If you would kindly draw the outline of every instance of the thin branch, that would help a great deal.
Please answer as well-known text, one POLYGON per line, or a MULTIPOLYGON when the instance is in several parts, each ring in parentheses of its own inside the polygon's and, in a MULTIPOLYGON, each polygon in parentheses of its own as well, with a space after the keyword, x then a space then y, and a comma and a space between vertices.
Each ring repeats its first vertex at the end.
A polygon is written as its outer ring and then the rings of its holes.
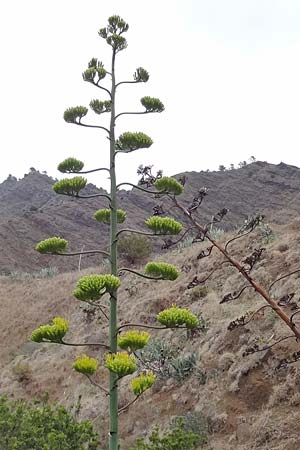
POLYGON ((144 393, 142 393, 140 394, 133 399, 133 400, 128 403, 123 407, 118 410, 118 414, 120 414, 130 407, 131 405, 137 401, 137 399, 144 393))
POLYGON ((145 232, 141 230, 129 229, 121 229, 116 233, 116 237, 118 237, 121 233, 126 232, 134 233, 149 236, 164 236, 162 235, 153 233, 145 232))
POLYGON ((117 185, 116 187, 118 190, 120 186, 127 185, 142 191, 147 193, 150 194, 167 194, 167 192, 165 191, 150 191, 146 189, 141 187, 142 186, 136 185, 128 182, 124 182, 117 185))
POLYGON ((222 261, 219 265, 210 272, 208 276, 207 276, 201 280, 199 280, 197 276, 194 277, 192 281, 188 284, 187 289, 190 289, 206 282, 216 271, 220 269, 220 266, 226 263, 230 263, 230 262, 226 260, 227 261, 222 261))
POLYGON ((258 215, 260 216, 257 216, 253 219, 246 223, 246 225, 243 225, 239 231, 238 232, 237 236, 227 242, 225 246, 225 251, 226 251, 229 244, 237 239, 238 239, 247 235, 253 231, 254 231, 255 228, 260 225, 260 224, 264 218, 264 216, 262 215, 258 215), (250 229, 246 233, 240 234, 242 231, 250 229))
POLYGON ((107 198, 111 203, 111 197, 107 194, 93 194, 85 196, 81 195, 77 195, 74 197, 79 198, 83 198, 87 199, 90 198, 103 197, 107 198))
MULTIPOLYGON (((177 241, 167 240, 169 241, 164 241, 165 243, 162 248, 163 249, 167 249, 171 247, 172 246, 176 245, 184 239, 184 238, 188 233, 190 231, 194 228, 196 228, 191 226, 187 228, 177 241)), ((165 236, 161 234, 162 235, 157 234, 156 236, 165 236)))
POLYGON ((212 225, 219 223, 222 221, 228 212, 229 210, 226 208, 224 208, 217 213, 217 214, 212 216, 212 221, 208 223, 205 225, 205 229, 208 229, 209 226, 212 227, 212 225))
POLYGON ((117 335, 120 331, 120 330, 126 327, 139 327, 149 329, 156 329, 160 330, 165 329, 170 329, 185 328, 186 330, 186 326, 177 326, 171 327, 163 326, 153 326, 144 324, 134 323, 129 323, 122 325, 117 328, 117 335))
POLYGON ((89 199, 87 198, 103 197, 107 198, 110 202, 111 201, 111 197, 107 194, 94 194, 85 196, 77 194, 71 194, 63 193, 59 193, 59 195, 64 195, 69 197, 80 198, 89 199))
POLYGON ((300 313, 300 311, 297 311, 291 315, 290 320, 292 324, 293 322, 293 320, 294 316, 295 316, 300 313))
POLYGON ((108 321, 110 320, 109 317, 103 309, 103 305, 99 305, 98 307, 100 311, 107 320, 108 321))
POLYGON ((200 252, 197 256, 197 260, 204 259, 202 258, 208 257, 210 256, 214 247, 214 245, 212 245, 206 249, 207 254, 206 252, 205 254, 205 250, 200 251, 200 252))
POLYGON ((138 81, 123 81, 118 83, 117 83, 115 87, 116 89, 119 85, 126 84, 135 84, 140 82, 138 81))
POLYGON ((128 268, 123 268, 119 269, 119 274, 124 271, 126 271, 134 274, 146 279, 157 280, 165 280, 165 278, 159 277, 160 278, 154 277, 152 277, 141 273, 128 268))
MULTIPOLYGON (((84 300, 84 302, 91 306, 99 309, 100 311, 109 322, 109 317, 103 309, 104 308, 109 308, 109 306, 107 305, 94 303, 87 300, 84 300)), ((105 295, 104 293, 103 295, 105 295)))
POLYGON ((85 124, 81 122, 73 122, 74 124, 84 127, 90 128, 94 128, 101 129, 105 131, 109 134, 110 133, 108 129, 105 127, 97 125, 93 125, 85 124))
POLYGON ((259 348, 257 344, 254 344, 253 347, 251 347, 247 348, 243 354, 243 356, 247 356, 247 355, 255 353, 264 351, 269 350, 276 345, 285 340, 293 338, 294 339, 298 340, 298 338, 294 335, 290 335, 279 339, 279 340, 270 345, 260 348, 259 348))
POLYGON ((92 250, 88 251, 77 252, 65 253, 58 253, 60 252, 54 253, 46 253, 50 255, 61 256, 71 256, 86 255, 101 254, 105 256, 110 257, 110 255, 108 252, 99 250, 92 250))
POLYGON ((75 347, 84 346, 97 346, 107 349, 111 348, 107 345, 102 343, 69 343, 62 340, 61 342, 63 345, 72 346, 77 346, 75 347))
POLYGON ((292 359, 289 360, 285 358, 285 359, 280 360, 279 365, 278 363, 277 369, 279 369, 288 365, 293 364, 299 361, 300 357, 300 353, 298 350, 297 352, 293 352, 291 356, 292 359))
POLYGON ((233 238, 228 241, 227 242, 224 249, 226 250, 224 251, 227 251, 227 247, 230 246, 228 245, 238 239, 243 237, 249 234, 254 230, 252 229, 250 229, 250 230, 243 234, 239 234, 237 235, 233 238))
POLYGON ((300 271, 300 269, 298 269, 294 271, 284 275, 272 282, 268 288, 269 292, 270 291, 274 284, 280 281, 285 278, 290 276, 296 273, 299 273, 300 271))
POLYGON ((44 339, 43 338, 42 343, 53 344, 58 344, 62 345, 78 347, 91 346, 96 346, 104 348, 109 350, 109 346, 105 344, 101 343, 73 343, 67 342, 62 340, 58 342, 46 340, 44 339))
MULTIPOLYGON (((105 308, 109 309, 109 306, 104 304, 101 304, 94 302, 86 300, 83 300, 83 301, 91 306, 96 307, 100 309, 101 308, 105 308)), ((106 293, 110 295, 110 293, 109 292, 105 292, 103 295, 107 294, 106 293)))
POLYGON ((247 313, 243 316, 230 322, 227 329, 230 331, 238 327, 247 325, 250 321, 252 321, 256 314, 266 308, 272 308, 271 305, 264 305, 254 312, 247 321, 245 320, 249 314, 250 313, 247 313))
POLYGON ((116 119, 121 116, 124 115, 136 115, 147 114, 151 112, 149 111, 144 111, 142 112, 123 112, 116 115, 115 119, 116 119))
POLYGON ((110 98, 112 98, 111 92, 106 88, 102 86, 97 83, 93 83, 97 88, 98 86, 98 88, 103 90, 109 94, 110 98))
POLYGON ((225 295, 222 300, 221 300, 219 304, 226 303, 235 300, 240 297, 243 292, 248 288, 253 288, 253 286, 251 285, 247 285, 243 287, 237 294, 234 292, 235 295, 233 295, 230 293, 225 295))
POLYGON ((110 169, 106 168, 96 168, 98 169, 94 169, 86 171, 68 171, 68 173, 73 174, 87 174, 99 171, 105 171, 110 172, 110 169))
POLYGON ((91 384, 95 386, 104 392, 108 396, 110 395, 108 390, 94 381, 88 374, 83 374, 87 377, 91 384))

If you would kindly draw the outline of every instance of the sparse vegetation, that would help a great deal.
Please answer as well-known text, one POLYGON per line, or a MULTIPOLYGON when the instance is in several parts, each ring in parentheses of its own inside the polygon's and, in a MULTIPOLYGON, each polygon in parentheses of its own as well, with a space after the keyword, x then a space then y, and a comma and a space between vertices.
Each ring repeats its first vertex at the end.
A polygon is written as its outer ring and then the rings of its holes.
MULTIPOLYGON (((270 322, 268 309, 263 310, 264 314, 259 314, 244 328, 236 329, 232 334, 227 330, 228 322, 235 317, 243 314, 246 302, 254 310, 260 306, 258 297, 246 292, 244 299, 234 301, 225 308, 218 303, 229 286, 236 286, 238 278, 232 269, 219 271, 218 284, 214 278, 207 283, 208 293, 201 302, 191 305, 193 312, 199 317, 200 312, 210 319, 208 331, 187 341, 185 330, 176 330, 173 339, 164 340, 162 331, 141 350, 145 351, 159 340, 154 361, 159 359, 161 348, 168 346, 171 359, 196 351, 197 365, 191 375, 178 382, 167 376, 162 378, 156 373, 157 381, 152 392, 146 395, 146 401, 139 403, 120 416, 124 433, 121 446, 130 446, 131 439, 149 429, 159 416, 163 425, 174 415, 184 415, 187 408, 205 411, 209 426, 208 435, 209 445, 218 450, 221 442, 224 450, 229 450, 233 441, 237 450, 254 447, 255 434, 249 436, 246 431, 251 423, 255 431, 259 426, 258 421, 267 413, 278 432, 269 436, 269 448, 284 450, 292 438, 299 416, 297 412, 297 399, 299 395, 299 383, 296 376, 299 370, 296 365, 280 370, 274 369, 281 354, 287 354, 297 349, 297 345, 291 341, 283 341, 279 349, 275 346, 272 352, 262 352, 242 358, 242 353, 252 339, 262 337, 262 333, 266 332, 265 339, 257 342, 264 347, 275 332, 279 337, 282 330, 280 321, 270 322), (198 367, 207 372, 207 382, 201 385, 198 380, 198 367), (236 441, 234 436, 237 431, 243 443, 236 441), (232 408, 230 414, 226 415, 226 408, 232 408), (146 427, 141 417, 145 417, 146 427), (243 413, 239 408, 243 404, 243 413), (137 423, 133 430, 132 423, 137 423)), ((75 403, 79 392, 83 394, 80 417, 89 417, 92 411, 99 411, 97 389, 81 383, 82 390, 78 391, 78 378, 70 373, 68 367, 73 359, 63 347, 46 346, 29 353, 25 360, 31 367, 33 376, 27 383, 18 383, 11 369, 19 359, 20 349, 35 323, 46 323, 52 316, 52 311, 61 315, 69 314, 73 340, 79 342, 82 332, 86 343, 91 338, 92 326, 84 327, 75 304, 66 300, 66 294, 74 289, 79 273, 75 272, 41 280, 30 279, 12 283, 8 277, 3 277, 0 285, 2 298, 5 298, 8 286, 10 301, 2 304, 3 324, 2 343, 6 346, 1 351, 1 381, 2 389, 18 398, 25 395, 40 395, 40 390, 47 388, 51 402, 55 396, 75 403), (11 334, 5 331, 5 323, 11 323, 17 310, 23 324, 15 327, 15 340, 11 343, 11 334), (58 377, 67 378, 66 382, 58 382, 58 377), (8 360, 6 348, 10 355, 8 360)), ((135 278, 130 274, 122 276, 121 296, 134 281, 137 291, 133 297, 123 297, 120 303, 120 319, 131 320, 151 316, 149 312, 154 300, 163 307, 171 305, 175 298, 179 305, 185 306, 188 297, 180 293, 191 293, 195 288, 185 291, 192 272, 183 272, 175 287, 170 288, 169 282, 154 282, 135 278)), ((288 261, 299 252, 299 244, 292 226, 273 226, 278 239, 269 245, 264 267, 254 268, 253 275, 271 279, 270 274, 284 272, 288 261), (277 248, 281 240, 294 249, 279 254, 281 259, 273 259, 273 255, 279 255, 277 248)), ((195 259, 204 243, 193 246, 176 253, 170 253, 170 261, 178 267, 195 259)), ((197 270, 204 275, 214 267, 218 260, 216 252, 210 258, 197 262, 197 270)), ((253 239, 250 233, 249 239, 237 241, 235 248, 236 254, 243 254, 245 248, 253 239)), ((274 292, 277 298, 281 298, 285 285, 282 281, 275 286, 274 292)), ((100 432, 105 429, 103 416, 99 416, 96 425, 100 432)), ((294 291, 298 280, 296 276, 288 283, 289 291, 294 291)), ((126 405, 130 399, 129 395, 120 398, 120 405, 126 405)), ((101 319, 101 330, 105 330, 105 319, 101 319)), ((96 272, 83 270, 82 276, 96 272)), ((103 397, 103 415, 107 414, 103 397)), ((224 239, 229 239, 232 235, 224 235, 224 239)))
POLYGON ((118 242, 118 249, 120 256, 125 258, 130 264, 134 264, 142 261, 150 256, 152 252, 152 245, 150 239, 144 236, 131 234, 133 235, 121 238, 118 242))
POLYGON ((32 370, 28 362, 20 361, 14 365, 12 369, 13 374, 16 379, 19 383, 26 383, 30 381, 32 377, 32 370))
POLYGON ((11 272, 7 275, 10 279, 15 280, 24 280, 33 279, 38 278, 36 279, 43 278, 51 278, 57 275, 59 270, 55 267, 46 267, 37 271, 31 272, 27 272, 13 271, 11 272))
POLYGON ((276 238, 273 229, 267 224, 262 223, 259 228, 260 233, 261 237, 261 242, 264 244, 270 244, 276 238))
POLYGON ((189 295, 190 297, 190 301, 193 302, 194 302, 206 297, 208 295, 209 291, 209 290, 208 286, 196 286, 196 287, 192 289, 189 295))

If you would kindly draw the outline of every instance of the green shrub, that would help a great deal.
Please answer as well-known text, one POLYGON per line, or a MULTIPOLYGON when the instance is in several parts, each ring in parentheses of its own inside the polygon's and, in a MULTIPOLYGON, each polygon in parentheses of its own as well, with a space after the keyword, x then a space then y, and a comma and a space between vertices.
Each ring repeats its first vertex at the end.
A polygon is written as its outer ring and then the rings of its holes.
POLYGON ((133 234, 129 236, 124 238, 123 238, 118 241, 118 251, 120 255, 128 260, 132 264, 145 258, 149 257, 152 252, 152 246, 150 240, 146 236, 133 234))
POLYGON ((203 412, 199 411, 191 411, 182 416, 174 416, 170 422, 170 428, 173 429, 180 426, 186 432, 192 432, 199 436, 199 444, 197 444, 201 446, 207 443, 208 427, 208 421, 203 412))
POLYGON ((205 297, 206 297, 209 291, 209 288, 206 286, 197 286, 193 288, 190 293, 190 298, 191 302, 193 302, 205 297))
POLYGON ((184 429, 184 422, 178 419, 170 429, 160 433, 159 427, 155 427, 148 438, 148 439, 138 438, 134 446, 129 448, 129 450, 196 450, 202 443, 206 442, 206 437, 203 437, 192 431, 184 429))
POLYGON ((30 365, 26 362, 21 362, 22 361, 19 362, 13 366, 12 371, 12 372, 16 379, 19 383, 25 382, 25 383, 30 381, 32 376, 32 371, 30 365))
POLYGON ((67 410, 61 406, 37 405, 26 404, 24 401, 10 401, 4 397, 0 397, 0 450, 61 450, 84 450, 88 448, 90 450, 99 450, 97 434, 93 431, 92 425, 89 421, 77 422, 67 410))

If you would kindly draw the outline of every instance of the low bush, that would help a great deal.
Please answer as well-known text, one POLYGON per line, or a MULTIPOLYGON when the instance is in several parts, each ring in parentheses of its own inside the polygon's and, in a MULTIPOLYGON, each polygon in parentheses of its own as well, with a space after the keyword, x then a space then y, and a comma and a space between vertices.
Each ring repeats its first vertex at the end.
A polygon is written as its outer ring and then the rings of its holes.
POLYGON ((13 366, 12 371, 14 376, 18 382, 22 383, 22 382, 26 383, 30 381, 32 376, 32 371, 28 363, 24 362, 19 362, 13 366))
POLYGON ((92 425, 89 421, 77 422, 67 410, 60 406, 51 406, 47 404, 35 405, 27 404, 23 401, 10 401, 5 397, 0 397, 0 450, 22 450, 26 449, 35 450, 99 450, 97 434, 93 431, 92 425))
POLYGON ((121 256, 126 259, 129 263, 134 264, 135 262, 143 260, 145 258, 149 257, 152 252, 152 246, 150 240, 146 236, 140 235, 136 235, 132 234, 132 235, 123 238, 118 241, 118 251, 121 256))
MULTIPOLYGON (((188 418, 184 417, 176 417, 171 423, 170 428, 162 433, 158 427, 155 427, 147 439, 138 438, 134 446, 129 448, 129 450, 195 450, 199 448, 205 448, 203 447, 207 442, 207 437, 205 433, 203 435, 201 427, 195 431, 188 426, 188 418)), ((210 448, 209 450, 214 450, 210 448)))

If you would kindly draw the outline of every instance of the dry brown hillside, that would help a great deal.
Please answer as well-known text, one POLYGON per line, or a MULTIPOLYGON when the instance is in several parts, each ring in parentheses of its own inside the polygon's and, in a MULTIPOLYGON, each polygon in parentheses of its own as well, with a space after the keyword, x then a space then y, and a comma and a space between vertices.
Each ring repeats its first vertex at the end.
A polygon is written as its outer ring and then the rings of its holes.
MULTIPOLYGON (((0 273, 9 273, 13 271, 33 271, 48 266, 57 266, 60 271, 68 271, 77 267, 79 259, 59 260, 37 254, 33 248, 38 241, 53 236, 59 236, 69 240, 71 250, 80 250, 84 245, 84 251, 93 248, 105 247, 107 240, 107 227, 96 222, 92 217, 95 210, 106 206, 105 199, 80 200, 57 195, 51 189, 54 180, 45 174, 33 170, 20 181, 11 176, 0 185, 0 273)), ((207 220, 222 208, 228 208, 230 212, 222 225, 227 231, 241 223, 249 215, 260 213, 265 214, 268 222, 286 223, 300 214, 300 189, 299 185, 300 169, 283 163, 276 165, 258 161, 241 168, 223 172, 212 172, 198 171, 186 173, 187 179, 183 200, 186 204, 190 203, 197 192, 202 186, 207 186, 210 190, 201 210, 202 219, 207 220)), ((134 189, 130 191, 120 191, 119 196, 120 204, 127 213, 128 218, 125 225, 143 227, 143 221, 152 214, 152 208, 158 201, 134 189)), ((82 267, 88 267, 98 264, 99 260, 87 256, 82 262, 82 267)), ((100 192, 95 186, 89 184, 86 189, 86 194, 100 192)))
MULTIPOLYGON (((189 283, 195 275, 206 276, 219 260, 217 253, 198 261, 197 256, 205 244, 198 243, 183 249, 165 253, 164 259, 181 268, 181 276, 174 282, 157 281, 153 282, 123 274, 120 292, 119 315, 121 323, 129 321, 155 323, 155 315, 161 310, 175 303, 181 306, 188 306, 203 319, 204 330, 195 336, 188 336, 181 330, 152 333, 157 342, 165 342, 166 349, 175 351, 176 357, 194 362, 184 377, 179 369, 172 375, 156 382, 154 387, 128 411, 122 414, 120 422, 123 448, 127 448, 136 436, 143 435, 156 423, 164 426, 172 416, 189 414, 197 422, 208 428, 209 446, 216 450, 298 450, 300 445, 300 363, 276 370, 281 359, 300 349, 294 339, 286 340, 271 349, 243 357, 246 348, 254 344, 263 346, 289 334, 285 325, 268 308, 259 314, 246 326, 229 331, 229 323, 249 310, 253 311, 264 303, 254 291, 248 290, 238 299, 230 303, 219 304, 224 295, 243 286, 242 277, 232 268, 222 268, 203 286, 187 289, 189 283)), ((74 409, 81 395, 80 417, 91 417, 101 435, 106 435, 107 406, 106 397, 84 378, 72 371, 71 364, 76 354, 83 351, 103 361, 102 353, 87 347, 81 349, 27 342, 31 330, 59 315, 69 318, 71 326, 69 340, 74 342, 102 340, 107 330, 106 323, 86 316, 71 295, 78 277, 100 269, 86 269, 79 274, 75 272, 60 274, 50 279, 14 279, 10 276, 0 277, 1 325, 0 392, 16 398, 40 397, 47 390, 51 401, 58 401, 74 409)), ((251 275, 266 287, 276 278, 290 271, 300 269, 300 220, 293 220, 288 225, 272 224, 273 240, 266 242, 260 229, 246 238, 235 242, 232 247, 233 254, 239 259, 250 253, 255 246, 263 243, 266 250, 251 275)), ((278 302, 284 295, 294 293, 294 307, 299 308, 300 288, 298 274, 275 284, 272 294, 278 302)), ((125 379, 121 402, 130 400, 125 379)), ((105 384, 106 372, 101 368, 96 380, 105 384)), ((295 212, 299 195, 294 187, 295 212)), ((255 165, 250 165, 244 172, 254 171, 255 165)), ((291 188, 293 179, 292 175, 286 182, 291 188)), ((225 241, 231 235, 222 235, 220 240, 225 241)), ((281 170, 279 166, 273 166, 272 171, 281 170)), ((286 305, 286 312, 292 306, 286 305)))

